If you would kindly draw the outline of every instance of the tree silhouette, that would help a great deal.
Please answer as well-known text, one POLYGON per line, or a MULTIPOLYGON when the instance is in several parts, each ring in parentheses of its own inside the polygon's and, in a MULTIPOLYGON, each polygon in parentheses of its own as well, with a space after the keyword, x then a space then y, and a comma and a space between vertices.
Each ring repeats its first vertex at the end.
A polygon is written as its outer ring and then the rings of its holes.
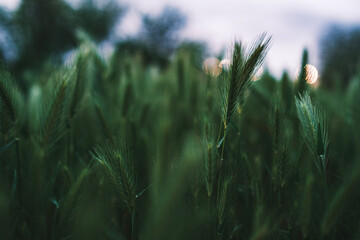
POLYGON ((340 26, 332 25, 320 40, 320 49, 322 64, 322 81, 325 86, 329 88, 335 87, 337 81, 341 83, 342 86, 347 86, 351 79, 357 73, 360 62, 360 27, 344 28, 340 26))
POLYGON ((185 26, 186 20, 185 16, 177 9, 173 7, 168 6, 163 9, 161 14, 157 16, 144 15, 142 21, 142 29, 140 33, 140 38, 142 41, 148 48, 165 56, 169 56, 175 49, 179 42, 177 33, 185 26))
POLYGON ((159 15, 154 16, 146 15, 142 15, 142 26, 140 32, 135 36, 119 42, 116 46, 116 56, 121 58, 125 54, 133 55, 138 53, 142 56, 145 65, 156 64, 161 68, 163 68, 167 66, 169 58, 181 44, 178 35, 179 31, 185 26, 186 18, 179 10, 173 7, 166 6, 159 15))
POLYGON ((12 63, 15 71, 22 72, 27 69, 39 68, 44 61, 51 60, 54 62, 60 61, 63 53, 78 46, 78 41, 76 35, 78 30, 83 30, 89 34, 95 42, 100 42, 107 38, 118 19, 125 11, 112 1, 101 8, 98 8, 93 0, 87 0, 81 4, 79 8, 75 9, 62 0, 23 0, 16 11, 5 14, 1 14, 0 23, 2 27, 10 36, 14 43, 15 58, 12 63))

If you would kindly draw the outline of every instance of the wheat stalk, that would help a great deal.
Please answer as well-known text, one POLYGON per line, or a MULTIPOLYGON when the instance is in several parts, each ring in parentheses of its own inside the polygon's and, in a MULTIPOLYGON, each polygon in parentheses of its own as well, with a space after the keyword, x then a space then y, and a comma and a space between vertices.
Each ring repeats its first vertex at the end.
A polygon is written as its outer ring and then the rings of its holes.
POLYGON ((123 208, 132 213, 135 206, 136 195, 134 169, 133 162, 130 156, 123 143, 117 138, 113 138, 112 140, 107 140, 104 146, 98 146, 94 148, 94 152, 91 153, 92 158, 98 162, 114 185, 120 201, 123 208))
POLYGON ((3 136, 6 142, 9 138, 13 138, 15 128, 19 120, 22 102, 21 93, 8 72, 1 70, 0 73, 0 129, 3 136))
POLYGON ((312 104, 309 94, 305 93, 302 97, 301 94, 296 100, 297 111, 301 126, 301 132, 303 139, 311 153, 313 157, 316 166, 321 176, 325 176, 324 167, 325 169, 325 162, 328 144, 328 142, 325 118, 322 111, 316 106, 312 104))
POLYGON ((44 99, 43 97, 42 102, 43 105, 40 114, 39 122, 35 123, 38 133, 38 137, 37 141, 42 152, 44 156, 45 155, 51 152, 54 148, 56 144, 62 136, 64 132, 66 121, 66 109, 68 106, 69 95, 68 94, 68 85, 67 78, 64 71, 60 71, 55 74, 46 87, 44 99))

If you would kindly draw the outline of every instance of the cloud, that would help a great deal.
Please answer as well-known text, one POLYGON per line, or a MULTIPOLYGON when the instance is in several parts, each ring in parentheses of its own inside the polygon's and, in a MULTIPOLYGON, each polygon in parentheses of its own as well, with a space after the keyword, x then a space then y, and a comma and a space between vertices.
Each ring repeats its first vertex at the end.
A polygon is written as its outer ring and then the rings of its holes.
POLYGON ((0 0, 0 6, 4 7, 10 10, 12 10, 16 9, 20 2, 20 0, 0 0))

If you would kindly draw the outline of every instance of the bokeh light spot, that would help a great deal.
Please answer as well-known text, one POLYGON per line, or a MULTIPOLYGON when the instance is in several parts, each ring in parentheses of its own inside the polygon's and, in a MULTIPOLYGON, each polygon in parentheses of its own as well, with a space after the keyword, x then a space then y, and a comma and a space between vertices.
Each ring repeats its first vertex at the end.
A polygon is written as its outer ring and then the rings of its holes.
POLYGON ((231 63, 230 59, 222 59, 219 65, 219 67, 220 67, 224 70, 229 70, 231 65, 231 63))
MULTIPOLYGON (((308 84, 315 84, 318 79, 319 76, 318 71, 315 66, 311 65, 312 64, 308 64, 306 65, 305 66, 306 74, 306 78, 305 78, 308 84)), ((297 70, 296 75, 296 79, 298 79, 300 74, 300 70, 301 68, 300 66, 297 70)))
POLYGON ((205 60, 203 64, 203 69, 205 73, 214 77, 215 77, 219 76, 222 70, 222 67, 220 65, 220 61, 216 58, 212 57, 205 59, 205 60))

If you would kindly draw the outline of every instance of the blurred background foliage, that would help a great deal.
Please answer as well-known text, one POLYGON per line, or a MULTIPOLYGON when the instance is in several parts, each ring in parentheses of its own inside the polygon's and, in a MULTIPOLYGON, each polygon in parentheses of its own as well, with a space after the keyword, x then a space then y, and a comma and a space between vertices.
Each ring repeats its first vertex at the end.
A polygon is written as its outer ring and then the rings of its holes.
MULTIPOLYGON (((115 39, 112 33, 127 11, 127 5, 121 5, 118 1, 110 0, 103 2, 95 0, 84 0, 74 9, 65 0, 23 0, 15 11, 0 10, 0 28, 2 37, 0 43, 0 56, 4 64, 13 70, 22 81, 20 85, 27 85, 26 74, 44 71, 44 67, 49 63, 58 65, 64 62, 66 53, 77 48, 81 41, 78 36, 79 31, 85 32, 96 45, 110 40, 115 47, 115 51, 121 52, 125 51, 130 55, 141 54, 147 64, 155 64, 164 68, 177 47, 181 46, 192 47, 198 56, 208 54, 206 43, 194 41, 179 41, 179 34, 187 22, 186 15, 174 7, 167 6, 157 15, 142 14, 142 25, 138 33, 131 37, 117 36, 115 39)), ((356 26, 344 26, 330 23, 319 40, 320 58, 320 73, 322 85, 329 89, 334 89, 347 86, 358 70, 360 62, 359 55, 360 29, 356 26)))
POLYGON ((98 45, 109 39, 115 24, 126 11, 126 7, 110 2, 98 5, 95 1, 86 1, 75 9, 62 1, 24 0, 15 12, 1 11, 1 28, 6 39, 2 43, 3 65, 0 76, 0 239, 287 239, 357 239, 360 235, 360 168, 359 155, 360 87, 359 54, 354 54, 356 48, 338 46, 357 43, 357 29, 348 32, 334 31, 339 37, 324 38, 324 62, 321 86, 307 84, 305 68, 309 53, 304 50, 298 79, 292 79, 287 72, 278 80, 266 70, 256 82, 253 75, 258 71, 269 47, 269 40, 264 35, 247 48, 241 43, 235 44, 230 66, 223 66, 217 77, 202 69, 202 63, 207 51, 206 45, 195 41, 179 42, 177 35, 186 22, 185 15, 173 8, 166 8, 157 16, 144 16, 142 29, 136 37, 116 41, 114 53, 106 58, 98 53, 98 45), (73 50, 64 65, 65 55, 73 50), (344 65, 335 65, 341 59, 344 65))
MULTIPOLYGON (((94 0, 84 0, 78 8, 73 8, 66 2, 62 0, 23 0, 17 9, 10 12, 3 9, 0 13, 0 24, 3 37, 0 48, 3 63, 11 68, 23 81, 20 85, 27 84, 26 75, 36 73, 42 72, 47 63, 59 65, 64 61, 64 54, 78 47, 81 42, 78 35, 80 31, 86 33, 94 43, 98 44, 110 39, 115 26, 119 23, 127 8, 112 0, 103 2, 94 0)), ((186 20, 185 15, 175 8, 166 6, 158 16, 143 15, 141 30, 136 36, 114 41, 117 51, 126 51, 130 54, 138 53, 144 56, 146 62, 152 62, 165 66, 171 55, 180 43, 176 34, 184 27, 186 20)))
POLYGON ((30 69, 40 69, 44 62, 50 60, 56 63, 61 63, 63 54, 68 51, 80 45, 76 36, 77 30, 82 30, 88 33, 95 42, 100 42, 107 39, 117 21, 123 14, 125 10, 113 2, 110 2, 104 6, 98 8, 93 0, 84 1, 78 9, 74 9, 68 5, 65 1, 59 0, 52 0, 48 1, 42 0, 24 0, 14 12, 3 12, 1 25, 7 36, 9 41, 13 45, 9 50, 6 46, 2 46, 3 53, 7 51, 14 52, 10 63, 14 68, 14 72, 23 72, 30 69))
POLYGON ((326 87, 334 89, 338 87, 346 87, 350 83, 353 76, 359 71, 360 65, 360 27, 342 27, 338 25, 330 25, 320 40, 320 48, 322 64, 322 74, 323 82, 326 87))

